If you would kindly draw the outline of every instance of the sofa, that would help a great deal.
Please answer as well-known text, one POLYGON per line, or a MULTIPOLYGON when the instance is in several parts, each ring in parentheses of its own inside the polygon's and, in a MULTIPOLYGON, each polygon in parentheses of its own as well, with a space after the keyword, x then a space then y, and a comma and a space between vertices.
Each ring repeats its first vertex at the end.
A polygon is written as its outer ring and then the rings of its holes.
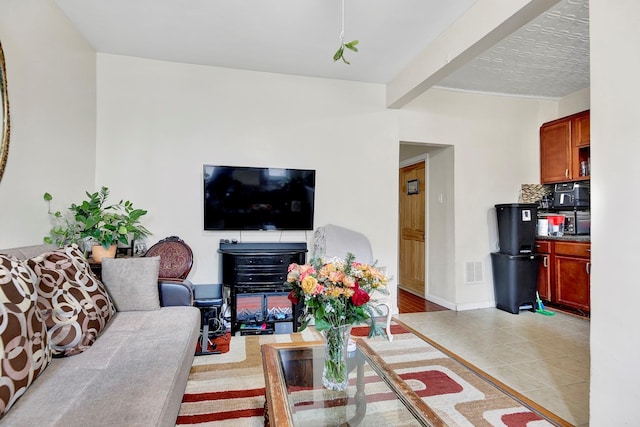
MULTIPOLYGON (((25 379, 31 382, 15 386, 0 424, 11 426, 101 426, 174 426, 193 360, 200 327, 200 314, 197 308, 190 306, 160 306, 162 295, 167 291, 165 300, 174 301, 176 294, 182 294, 182 301, 191 301, 183 295, 190 291, 175 283, 157 283, 159 257, 104 260, 102 267, 102 281, 84 270, 90 265, 77 256, 77 248, 55 249, 47 244, 0 250, 4 270, 0 270, 0 285, 12 291, 8 270, 12 268, 19 273, 10 277, 24 289, 36 287, 37 296, 30 299, 38 307, 28 319, 35 325, 28 328, 34 337, 21 339, 31 346, 29 351, 34 363, 25 379), (97 310, 83 321, 88 330, 79 335, 73 328, 60 330, 56 313, 56 301, 70 301, 74 298, 82 303, 81 312, 87 307, 97 310), (71 295, 78 290, 67 283, 74 280, 84 282, 85 287, 105 291, 109 296, 85 298, 71 295), (56 294, 52 308, 40 300, 50 294, 56 294), (62 281, 59 271, 71 268, 72 273, 62 281), (52 291, 56 281, 66 283, 52 291)), ((14 297, 3 290, 3 315, 17 307, 8 300, 14 297)), ((8 370, 3 359, 3 383, 8 370)), ((9 351, 5 341, 3 351, 9 351)))

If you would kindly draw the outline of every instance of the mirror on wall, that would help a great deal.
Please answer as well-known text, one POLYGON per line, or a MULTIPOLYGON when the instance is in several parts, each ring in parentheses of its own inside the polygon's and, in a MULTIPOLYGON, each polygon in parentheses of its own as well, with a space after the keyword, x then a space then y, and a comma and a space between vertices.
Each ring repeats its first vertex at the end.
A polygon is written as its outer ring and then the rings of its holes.
POLYGON ((0 122, 0 172, 0 181, 1 181, 5 168, 7 160, 9 147, 9 135, 10 131, 9 110, 5 61, 2 45, 0 42, 0 122))

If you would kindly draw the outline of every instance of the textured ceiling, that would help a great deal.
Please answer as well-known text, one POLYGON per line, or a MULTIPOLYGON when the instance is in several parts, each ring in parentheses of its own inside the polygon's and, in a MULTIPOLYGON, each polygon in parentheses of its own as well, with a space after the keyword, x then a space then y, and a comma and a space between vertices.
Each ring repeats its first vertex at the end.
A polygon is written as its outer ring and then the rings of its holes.
MULTIPOLYGON (((360 52, 346 54, 352 65, 333 62, 331 58, 338 46, 341 23, 341 0, 53 0, 71 22, 98 52, 163 60, 296 75, 379 83, 388 83, 439 35, 479 0, 346 0, 345 40, 360 39, 360 52)), ((556 6, 439 82, 439 86, 454 89, 537 97, 561 97, 589 86, 589 33, 588 0, 561 0, 556 6)))
POLYGON ((562 97, 590 86, 589 50, 589 9, 587 0, 564 0, 532 21, 440 82, 437 86, 464 90, 541 97, 562 97))

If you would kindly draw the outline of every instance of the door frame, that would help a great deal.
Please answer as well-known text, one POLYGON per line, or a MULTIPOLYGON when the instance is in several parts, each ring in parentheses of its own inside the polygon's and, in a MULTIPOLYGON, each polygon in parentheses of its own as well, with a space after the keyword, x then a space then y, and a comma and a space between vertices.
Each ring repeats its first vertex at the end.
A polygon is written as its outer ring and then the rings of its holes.
MULTIPOLYGON (((430 243, 429 216, 430 196, 429 161, 429 153, 425 153, 423 154, 400 161, 398 170, 421 162, 425 163, 425 222, 424 226, 425 234, 425 256, 423 261, 424 265, 424 299, 429 295, 429 273, 428 264, 430 243)), ((400 237, 400 229, 399 214, 397 227, 398 233, 398 237, 400 237)), ((398 270, 400 270, 400 266, 399 251, 397 260, 398 270)), ((399 208, 399 201, 398 199, 398 210, 399 208)), ((398 287, 401 285, 398 282, 398 287)))

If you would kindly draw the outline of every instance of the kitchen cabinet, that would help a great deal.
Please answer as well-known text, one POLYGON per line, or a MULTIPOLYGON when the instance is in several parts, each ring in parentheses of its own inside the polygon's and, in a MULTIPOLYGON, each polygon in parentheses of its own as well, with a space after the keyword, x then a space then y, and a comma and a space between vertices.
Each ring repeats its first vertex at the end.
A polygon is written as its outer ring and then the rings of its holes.
POLYGON ((590 179, 588 175, 581 175, 580 166, 581 162, 589 162, 590 154, 590 112, 589 110, 543 124, 540 128, 540 159, 541 183, 545 184, 590 179))
POLYGON ((590 243, 566 242, 555 242, 554 266, 555 270, 555 301, 560 304, 581 310, 590 311, 590 243))
POLYGON ((538 284, 538 289, 541 299, 565 307, 583 312, 590 312, 590 271, 591 267, 590 256, 590 242, 536 240, 536 246, 537 252, 542 258, 540 265, 538 284))
POLYGON ((538 288, 537 286, 538 293, 541 299, 549 301, 551 300, 551 289, 553 265, 551 261, 551 254, 552 256, 551 248, 552 246, 550 241, 536 241, 536 253, 540 255, 541 258, 539 263, 538 272, 538 288))

